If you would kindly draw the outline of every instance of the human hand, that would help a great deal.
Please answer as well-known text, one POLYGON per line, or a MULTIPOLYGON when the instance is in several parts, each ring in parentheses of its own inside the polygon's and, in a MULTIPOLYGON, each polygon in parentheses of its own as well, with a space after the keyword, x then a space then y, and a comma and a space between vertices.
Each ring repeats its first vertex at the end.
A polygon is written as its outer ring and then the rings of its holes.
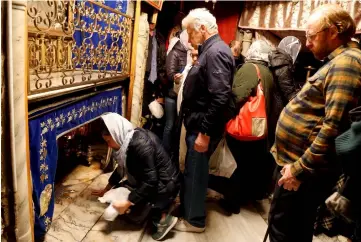
POLYGON ((202 153, 207 151, 208 149, 209 144, 210 140, 210 137, 201 133, 199 133, 195 141, 194 148, 195 151, 202 153))
POLYGON ((284 185, 283 186, 284 189, 291 191, 293 190, 296 191, 298 190, 301 183, 301 181, 297 180, 297 178, 292 175, 291 170, 291 165, 289 164, 283 167, 281 171, 282 177, 279 179, 278 184, 280 186, 284 185))
POLYGON ((163 104, 164 104, 164 98, 158 98, 156 99, 158 103, 163 104))
POLYGON ((127 200, 128 201, 116 201, 112 203, 113 208, 121 215, 126 213, 130 213, 128 212, 129 208, 132 204, 131 202, 127 200))
POLYGON ((92 195, 100 197, 104 196, 104 195, 107 191, 104 189, 100 189, 98 190, 94 190, 91 192, 91 196, 92 195))
POLYGON ((183 76, 183 74, 179 73, 178 73, 174 75, 174 82, 177 84, 179 84, 183 76))
POLYGON ((100 197, 104 196, 104 194, 112 188, 112 185, 111 184, 107 184, 107 186, 103 189, 93 190, 91 194, 92 195, 100 197))

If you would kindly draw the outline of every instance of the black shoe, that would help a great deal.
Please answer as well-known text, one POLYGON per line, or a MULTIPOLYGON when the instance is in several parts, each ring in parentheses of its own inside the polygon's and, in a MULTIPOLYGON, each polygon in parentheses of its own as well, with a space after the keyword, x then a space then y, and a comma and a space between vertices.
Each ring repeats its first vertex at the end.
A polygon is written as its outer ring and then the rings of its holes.
POLYGON ((219 204, 227 213, 234 214, 239 214, 240 212, 240 206, 238 206, 232 203, 225 199, 221 199, 219 202, 219 204))

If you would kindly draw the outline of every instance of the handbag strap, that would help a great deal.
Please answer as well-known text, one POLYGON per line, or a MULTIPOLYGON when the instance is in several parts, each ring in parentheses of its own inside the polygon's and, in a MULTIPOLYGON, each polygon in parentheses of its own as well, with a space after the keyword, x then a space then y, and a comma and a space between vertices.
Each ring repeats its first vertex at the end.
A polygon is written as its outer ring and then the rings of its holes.
POLYGON ((256 68, 258 80, 261 81, 262 80, 259 68, 256 64, 252 63, 251 64, 256 68))
POLYGON ((257 90, 258 89, 260 89, 263 93, 263 87, 261 81, 262 80, 259 68, 256 64, 252 63, 251 63, 256 69, 258 80, 257 90))

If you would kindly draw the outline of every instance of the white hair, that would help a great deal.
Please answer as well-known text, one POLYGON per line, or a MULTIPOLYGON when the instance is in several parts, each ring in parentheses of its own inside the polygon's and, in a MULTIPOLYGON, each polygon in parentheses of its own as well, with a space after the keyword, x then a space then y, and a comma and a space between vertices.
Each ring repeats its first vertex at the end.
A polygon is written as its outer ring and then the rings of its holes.
POLYGON ((185 29, 189 27, 194 29, 199 32, 201 25, 204 25, 207 29, 210 34, 218 33, 218 26, 216 22, 216 18, 205 8, 196 8, 198 9, 191 10, 187 16, 183 19, 182 23, 182 27, 185 29))

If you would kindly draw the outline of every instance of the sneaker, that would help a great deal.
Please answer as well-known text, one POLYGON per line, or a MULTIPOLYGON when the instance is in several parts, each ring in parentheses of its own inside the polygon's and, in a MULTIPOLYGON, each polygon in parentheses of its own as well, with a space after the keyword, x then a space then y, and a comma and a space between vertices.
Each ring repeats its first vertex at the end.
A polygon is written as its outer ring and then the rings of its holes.
POLYGON ((185 220, 182 219, 181 221, 180 219, 174 227, 174 231, 175 230, 183 232, 188 232, 201 233, 205 231, 205 227, 201 228, 202 227, 196 227, 190 224, 185 220))
POLYGON ((156 225, 156 232, 152 234, 152 238, 155 240, 162 240, 167 234, 176 224, 178 220, 178 218, 170 215, 167 215, 164 221, 157 224, 156 225))

